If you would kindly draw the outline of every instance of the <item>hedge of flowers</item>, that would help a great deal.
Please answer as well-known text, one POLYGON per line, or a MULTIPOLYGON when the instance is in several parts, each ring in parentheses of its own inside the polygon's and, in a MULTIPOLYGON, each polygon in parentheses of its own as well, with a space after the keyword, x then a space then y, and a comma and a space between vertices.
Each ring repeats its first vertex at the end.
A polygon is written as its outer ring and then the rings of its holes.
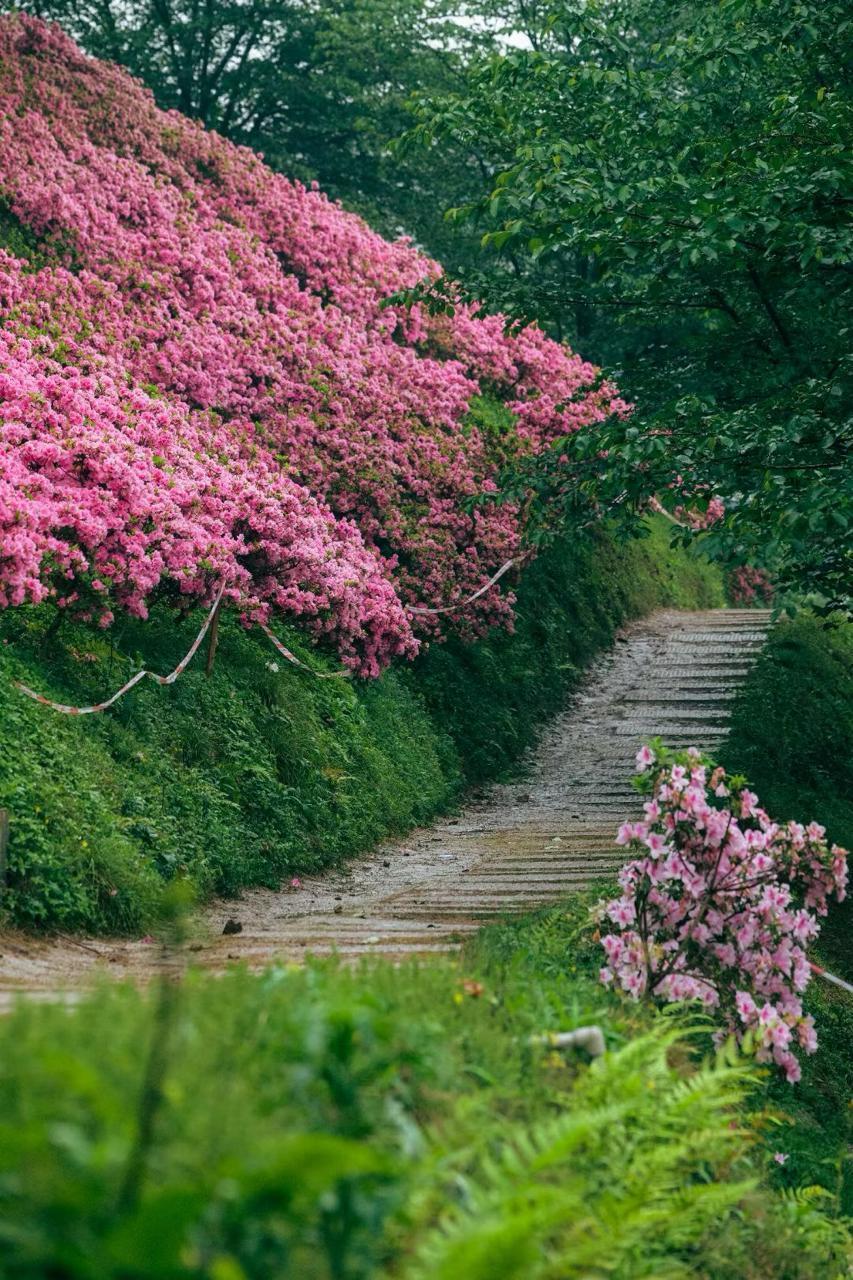
POLYGON ((776 1063, 793 1083, 801 1076, 797 1052, 813 1053, 818 1045, 812 1017, 804 1013, 801 998, 811 976, 805 948, 816 937, 830 897, 844 900, 848 875, 847 850, 828 844, 820 824, 775 823, 742 779, 731 777, 694 750, 673 754, 656 745, 642 747, 636 759, 640 785, 652 796, 644 805, 644 819, 622 824, 616 841, 634 855, 619 874, 622 896, 598 908, 599 920, 609 920, 616 928, 601 939, 607 961, 600 974, 604 984, 616 984, 635 998, 648 997, 668 1002, 699 1001, 722 1014, 724 1033, 733 1033, 738 1041, 754 1047, 758 1061, 776 1063))
MULTIPOLYGON (((419 642, 407 604, 446 606, 475 591, 521 545, 521 512, 507 505, 471 505, 468 499, 494 489, 502 457, 532 451, 629 408, 595 368, 533 327, 508 335, 501 320, 460 305, 451 317, 382 304, 391 295, 440 270, 404 240, 389 244, 319 193, 272 173, 260 159, 175 113, 158 111, 150 94, 118 67, 88 59, 58 30, 22 14, 0 18, 0 202, 38 245, 31 262, 0 254, 0 540, 0 607, 49 599, 108 625, 116 607, 144 615, 152 600, 169 595, 188 604, 208 601, 224 575, 230 597, 250 620, 282 610, 332 639, 351 668, 373 675, 395 654, 413 655, 419 642), (484 393, 501 400, 514 415, 514 426, 498 441, 470 413, 472 397, 484 393)), ((495 587, 461 617, 472 632, 512 618, 512 596, 495 587)), ((437 635, 448 622, 418 615, 418 631, 437 635)))

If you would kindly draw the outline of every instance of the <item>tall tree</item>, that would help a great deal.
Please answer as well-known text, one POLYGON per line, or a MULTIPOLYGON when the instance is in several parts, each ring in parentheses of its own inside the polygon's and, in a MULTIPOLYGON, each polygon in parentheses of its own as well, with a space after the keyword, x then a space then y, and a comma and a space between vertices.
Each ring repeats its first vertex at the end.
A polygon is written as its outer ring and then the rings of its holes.
MULTIPOLYGON (((656 491, 670 507, 715 491, 725 499, 728 513, 709 541, 735 559, 765 558, 792 593, 813 592, 826 607, 850 605, 853 582, 853 425, 850 420, 851 208, 851 12, 841 0, 562 0, 533 48, 510 51, 474 67, 464 93, 422 96, 414 141, 488 156, 496 177, 450 216, 478 226, 492 255, 469 281, 472 290, 516 317, 534 316, 579 343, 584 354, 609 364, 639 408, 631 421, 606 426, 607 465, 584 473, 597 501, 624 509, 656 491)), ((601 436, 590 444, 590 462, 602 445, 601 436)), ((559 483, 553 467, 544 491, 559 483)))

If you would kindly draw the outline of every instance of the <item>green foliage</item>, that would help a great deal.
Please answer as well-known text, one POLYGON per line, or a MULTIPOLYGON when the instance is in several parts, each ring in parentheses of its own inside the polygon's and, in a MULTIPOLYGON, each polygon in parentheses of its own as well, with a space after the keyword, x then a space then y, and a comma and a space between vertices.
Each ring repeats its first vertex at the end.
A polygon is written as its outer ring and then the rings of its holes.
POLYGON ((726 1229, 730 1215, 754 1186, 747 1169, 732 1160, 743 1152, 744 1135, 736 1126, 728 1128, 722 1118, 742 1101, 747 1082, 742 1069, 709 1066, 685 1078, 683 1068, 671 1065, 668 1054, 681 1037, 657 1027, 599 1062, 577 1082, 563 1112, 536 1125, 515 1126, 496 1150, 493 1138, 480 1143, 477 1150, 448 1155, 448 1180, 457 1169, 457 1203, 448 1207, 440 1196, 424 1206, 424 1222, 440 1219, 419 1249, 413 1276, 442 1280, 489 1280, 498 1273, 507 1280, 537 1280, 541 1277, 585 1278, 596 1274, 674 1276, 691 1274, 690 1257, 710 1229, 726 1229), (719 1176, 728 1164, 728 1177, 719 1176))
MULTIPOLYGON (((50 1271, 69 1277, 255 1277, 356 1278, 377 1258, 378 1230, 399 1197, 401 1159, 424 1146, 416 1115, 425 1087, 443 1074, 434 1021, 429 1015, 393 1019, 397 978, 390 968, 366 983, 327 967, 298 974, 276 969, 258 979, 236 970, 220 982, 200 978, 152 1003, 130 989, 105 991, 77 1011, 21 1009, 0 1031, 10 1038, 2 1070, 4 1110, 0 1156, 0 1276, 41 1276, 50 1271), (155 1046, 159 1059, 156 1092, 146 1092, 155 1046)), ((453 975, 436 972, 423 995, 449 1000, 453 975)))
MULTIPOLYGON (((576 460, 598 503, 628 513, 653 492, 672 505, 711 486, 726 500, 729 514, 707 545, 734 560, 770 564, 785 591, 811 594, 827 609, 849 605, 851 574, 850 362, 851 236, 849 215, 851 98, 848 67, 853 23, 842 0, 702 0, 685 4, 662 0, 564 0, 541 9, 533 49, 516 49, 472 67, 466 89, 451 95, 422 94, 411 142, 479 157, 483 177, 474 196, 448 215, 480 230, 491 256, 464 277, 467 289, 518 318, 535 317, 614 373, 624 394, 638 405, 633 418, 581 435, 576 460), (605 467, 595 467, 602 445, 609 451, 605 467)), ((557 485, 544 457, 546 491, 557 485)))
MULTIPOLYGON (((746 773, 765 807, 779 820, 820 821, 837 843, 853 848, 853 629, 848 625, 831 627, 806 614, 776 626, 735 702, 729 738, 720 754, 727 768, 746 773)), ((819 979, 813 979, 806 1001, 818 1024, 821 1048, 813 1059, 804 1059, 804 1079, 793 1091, 773 1085, 773 1102, 796 1121, 793 1127, 783 1126, 774 1141, 791 1155, 778 1177, 781 1183, 816 1182, 842 1194, 847 1213, 853 1212, 853 1132, 849 1105, 853 1092, 853 999, 819 979)), ((824 923, 815 958, 832 971, 853 980, 851 945, 853 913, 849 897, 824 923)))
POLYGON ((569 905, 485 934, 469 957, 398 967, 373 962, 354 972, 327 962, 251 975, 237 967, 219 979, 195 973, 146 997, 131 987, 105 987, 72 1009, 23 1003, 0 1023, 0 1277, 11 1280, 59 1276, 70 1280, 262 1280, 295 1275, 301 1280, 417 1280, 421 1276, 663 1276, 795 1278, 842 1276, 846 1226, 818 1212, 822 1205, 783 1199, 760 1186, 763 1161, 741 1103, 751 1079, 736 1063, 700 1064, 682 1026, 605 993, 583 961, 575 975, 552 963, 584 929, 589 900, 577 896, 569 905), (582 1053, 530 1046, 531 1033, 600 1022, 611 1052, 589 1070, 582 1053), (551 960, 542 967, 528 943, 531 927, 551 960), (782 1245, 787 1270, 772 1269, 782 1245))
MULTIPOLYGON (((727 768, 747 775, 768 811, 781 820, 820 821, 837 844, 853 849, 853 628, 846 624, 828 625, 807 614, 777 625, 734 703, 729 737, 721 756, 727 768)), ((850 952, 850 928, 853 923, 849 899, 825 927, 821 946, 831 946, 833 960, 853 979, 853 957, 850 952)))
MULTIPOLYGON (((5 907, 17 922, 91 928, 140 926, 148 905, 138 886, 189 875, 202 892, 232 892, 245 883, 277 884, 285 874, 315 870, 365 847, 387 831, 418 823, 449 802, 458 784, 452 745, 431 724, 418 698, 394 672, 374 686, 316 680, 288 669, 260 633, 247 634, 235 621, 223 621, 214 675, 207 680, 200 660, 171 688, 141 687, 101 716, 69 720, 25 699, 9 683, 13 675, 66 701, 95 702, 141 665, 168 671, 182 657, 198 627, 198 616, 178 625, 165 611, 144 624, 128 623, 116 639, 120 653, 111 651, 111 637, 68 625, 56 637, 45 637, 43 612, 4 618, 1 695, 4 748, 0 795, 12 814, 11 872, 5 907)), ((297 634, 287 634, 287 643, 311 662, 317 660, 297 634)))
MULTIPOLYGON (((283 877, 341 862, 387 834, 423 822, 453 803, 465 782, 490 777, 507 768, 533 740, 543 717, 557 708, 584 665, 624 618, 662 603, 719 604, 719 575, 701 559, 668 552, 663 530, 651 543, 619 548, 609 539, 553 548, 527 571, 519 589, 519 616, 514 636, 498 632, 471 646, 457 642, 435 647, 410 668, 394 669, 376 682, 319 681, 288 668, 258 631, 247 633, 233 620, 223 620, 214 675, 206 679, 201 658, 170 688, 144 682, 106 714, 71 719, 36 705, 12 687, 14 678, 65 703, 98 702, 141 666, 169 671, 185 653, 200 624, 197 616, 179 622, 164 607, 144 623, 126 619, 113 634, 68 623, 50 635, 51 610, 7 610, 0 621, 0 803, 11 812, 10 877, 3 904, 8 918, 25 925, 133 931, 150 918, 159 885, 176 877, 190 877, 201 893, 231 893, 248 884, 277 885, 283 877)), ((332 666, 295 631, 281 632, 288 645, 309 662, 332 666)))
POLYGON ((25 226, 9 208, 6 200, 0 197, 0 247, 14 257, 22 260, 35 269, 45 264, 46 259, 40 250, 38 239, 29 227, 25 226))

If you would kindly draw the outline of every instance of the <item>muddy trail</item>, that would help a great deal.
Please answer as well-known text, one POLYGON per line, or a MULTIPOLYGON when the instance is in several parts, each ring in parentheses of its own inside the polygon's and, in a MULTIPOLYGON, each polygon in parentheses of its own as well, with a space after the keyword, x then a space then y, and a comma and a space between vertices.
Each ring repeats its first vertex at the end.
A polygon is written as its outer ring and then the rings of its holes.
POLYGON ((369 856, 280 891, 248 891, 237 901, 215 901, 200 914, 192 934, 178 953, 165 954, 149 941, 101 938, 34 939, 18 934, 0 935, 0 1008, 21 991, 50 998, 79 992, 100 975, 147 980, 160 971, 191 964, 217 971, 237 960, 257 968, 277 959, 292 960, 335 951, 348 958, 377 953, 393 958, 452 950, 487 919, 544 905, 619 868, 620 852, 614 842, 616 826, 639 807, 630 785, 635 751, 643 741, 658 734, 670 745, 713 750, 725 736, 731 702, 763 643, 769 623, 768 610, 713 610, 697 612, 660 611, 626 629, 588 674, 568 707, 549 727, 515 783, 495 785, 469 801, 458 815, 377 847, 369 856), (228 920, 238 932, 222 933, 228 920))

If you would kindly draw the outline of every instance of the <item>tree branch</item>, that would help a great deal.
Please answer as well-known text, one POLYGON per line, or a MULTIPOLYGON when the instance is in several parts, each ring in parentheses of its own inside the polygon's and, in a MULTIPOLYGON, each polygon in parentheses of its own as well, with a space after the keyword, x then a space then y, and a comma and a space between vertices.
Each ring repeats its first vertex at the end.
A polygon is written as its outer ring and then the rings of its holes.
POLYGON ((793 344, 785 326, 756 269, 750 262, 747 266, 747 273, 783 345, 789 352, 793 352, 793 344))

